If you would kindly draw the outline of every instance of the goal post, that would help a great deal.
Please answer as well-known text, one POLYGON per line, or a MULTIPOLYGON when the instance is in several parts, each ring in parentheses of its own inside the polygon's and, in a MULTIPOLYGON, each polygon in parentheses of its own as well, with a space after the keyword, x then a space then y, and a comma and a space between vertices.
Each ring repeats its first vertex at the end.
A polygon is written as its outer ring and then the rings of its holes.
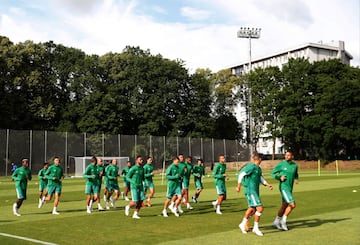
MULTIPOLYGON (((86 168, 91 162, 91 160, 92 156, 88 156, 78 157, 70 156, 72 157, 69 157, 74 159, 75 167, 75 171, 74 176, 77 177, 82 177, 86 168)), ((104 166, 105 166, 109 165, 112 160, 115 159, 117 160, 117 164, 119 168, 120 172, 124 167, 125 169, 127 161, 129 161, 129 157, 100 157, 104 160, 103 161, 104 166)))

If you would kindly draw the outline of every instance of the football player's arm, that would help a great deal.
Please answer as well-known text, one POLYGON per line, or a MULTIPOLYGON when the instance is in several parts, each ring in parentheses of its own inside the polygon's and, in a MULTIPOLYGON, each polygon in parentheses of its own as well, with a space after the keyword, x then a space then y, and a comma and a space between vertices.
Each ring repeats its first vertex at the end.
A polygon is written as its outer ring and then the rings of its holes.
POLYGON ((243 179, 246 175, 246 173, 247 172, 243 171, 239 173, 237 187, 236 186, 236 191, 239 192, 241 188, 241 183, 243 179))
POLYGON ((166 172, 166 178, 169 180, 174 180, 179 179, 179 175, 178 174, 174 175, 171 174, 171 167, 169 167, 166 172))
POLYGON ((44 174, 45 178, 51 180, 49 179, 53 179, 53 177, 51 175, 51 170, 50 172, 51 168, 49 167, 44 174))
POLYGON ((277 180, 280 180, 281 176, 279 175, 280 169, 281 168, 279 163, 272 171, 271 174, 272 177, 277 180))
POLYGON ((298 167, 296 167, 294 179, 294 183, 297 184, 298 184, 298 177, 299 179, 298 171, 298 167))
POLYGON ((28 176, 27 175, 28 180, 32 180, 32 173, 30 169, 28 176))
POLYGON ((125 180, 126 178, 126 181, 131 183, 132 181, 133 171, 134 173, 133 169, 135 168, 130 169, 130 170, 126 175, 125 180))
POLYGON ((147 177, 151 177, 152 176, 152 172, 148 172, 150 171, 148 169, 144 169, 144 175, 147 179, 147 177))
POLYGON ((83 177, 89 179, 93 179, 94 177, 94 175, 90 175, 89 172, 90 169, 87 167, 83 175, 83 177))
POLYGON ((217 172, 220 172, 218 171, 220 167, 219 164, 216 166, 215 166, 213 174, 214 178, 219 179, 225 179, 225 176, 222 174, 217 172))
POLYGON ((16 181, 20 180, 17 175, 17 171, 18 173, 17 169, 13 172, 12 177, 12 179, 16 181))
POLYGON ((273 186, 272 188, 272 185, 267 182, 263 176, 260 177, 260 182, 265 186, 270 187, 268 188, 272 190, 273 186))

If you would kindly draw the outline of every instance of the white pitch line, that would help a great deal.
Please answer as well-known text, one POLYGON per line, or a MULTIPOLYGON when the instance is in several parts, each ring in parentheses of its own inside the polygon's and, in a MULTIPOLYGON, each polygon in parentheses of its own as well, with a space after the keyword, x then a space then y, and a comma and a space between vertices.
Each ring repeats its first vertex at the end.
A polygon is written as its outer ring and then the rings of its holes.
POLYGON ((41 244, 50 245, 56 245, 58 244, 43 241, 29 238, 20 236, 13 235, 5 233, 0 233, 0 235, 4 236, 18 239, 32 242, 41 244))

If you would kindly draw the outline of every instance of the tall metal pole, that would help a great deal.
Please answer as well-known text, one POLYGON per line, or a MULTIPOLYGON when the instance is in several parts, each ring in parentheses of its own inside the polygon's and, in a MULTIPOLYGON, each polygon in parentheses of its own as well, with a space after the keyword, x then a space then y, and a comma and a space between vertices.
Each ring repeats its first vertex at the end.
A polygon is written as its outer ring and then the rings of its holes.
MULTIPOLYGON (((253 38, 257 39, 261 37, 260 36, 261 28, 255 28, 241 27, 239 31, 237 32, 237 36, 240 38, 248 38, 249 40, 249 68, 248 73, 250 73, 252 68, 251 65, 252 61, 251 52, 251 39, 253 38)), ((248 94, 249 92, 248 99, 248 111, 249 131, 249 143, 250 157, 252 156, 253 152, 253 123, 251 109, 252 101, 251 86, 251 82, 249 79, 248 84, 248 94)))
MULTIPOLYGON (((249 125, 250 151, 250 158, 252 157, 253 153, 253 126, 252 113, 251 109, 252 101, 251 80, 249 79, 248 83, 249 83, 248 87, 249 97, 248 114, 249 112, 249 125)), ((251 54, 251 35, 249 35, 249 75, 251 71, 251 63, 252 59, 251 54)))

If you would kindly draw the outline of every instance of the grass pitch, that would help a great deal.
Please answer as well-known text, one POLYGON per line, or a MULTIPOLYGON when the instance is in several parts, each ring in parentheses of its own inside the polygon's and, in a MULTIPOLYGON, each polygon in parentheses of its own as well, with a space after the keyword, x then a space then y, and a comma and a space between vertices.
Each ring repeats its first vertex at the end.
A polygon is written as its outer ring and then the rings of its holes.
MULTIPOLYGON (((38 197, 38 181, 35 175, 29 183, 28 198, 20 209, 21 217, 17 217, 12 214, 12 205, 16 198, 14 184, 10 178, 0 177, 0 244, 35 244, 32 242, 1 235, 1 233, 19 236, 57 244, 210 244, 328 244, 360 244, 360 171, 345 172, 337 176, 332 172, 322 172, 320 177, 316 176, 316 171, 300 171, 300 184, 295 186, 294 191, 297 207, 288 219, 288 226, 290 230, 286 232, 272 228, 272 222, 281 203, 281 200, 276 181, 271 179, 268 171, 264 171, 264 175, 274 186, 273 192, 262 186, 260 193, 265 209, 260 222, 260 229, 264 232, 264 237, 259 237, 250 232, 245 235, 241 233, 238 226, 247 207, 243 193, 235 193, 236 179, 235 172, 230 172, 230 179, 227 183, 228 199, 222 206, 223 215, 216 215, 210 202, 217 198, 212 177, 204 179, 204 190, 200 197, 200 203, 192 205, 195 210, 185 212, 181 217, 175 217, 169 212, 170 217, 165 218, 161 216, 162 207, 165 199, 166 180, 162 186, 160 176, 155 177, 156 192, 152 208, 143 208, 140 212, 141 220, 131 219, 132 209, 128 218, 124 214, 124 206, 128 203, 123 200, 117 201, 117 208, 102 212, 95 211, 91 214, 86 214, 86 209, 84 189, 85 179, 65 179, 63 183, 63 192, 58 210, 61 214, 57 216, 51 215, 52 203, 46 203, 42 209, 37 209, 38 197)), ((190 197, 194 192, 193 182, 191 182, 190 197)))

